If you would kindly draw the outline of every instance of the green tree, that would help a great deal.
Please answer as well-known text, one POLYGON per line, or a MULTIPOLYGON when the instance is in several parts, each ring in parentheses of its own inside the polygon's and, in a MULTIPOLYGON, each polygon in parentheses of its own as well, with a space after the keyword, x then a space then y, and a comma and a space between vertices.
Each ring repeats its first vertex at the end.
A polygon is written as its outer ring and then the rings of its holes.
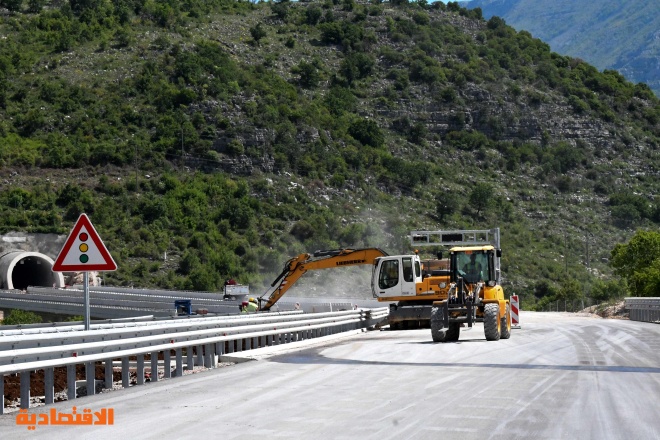
POLYGON ((649 297, 660 297, 660 258, 656 258, 649 267, 644 268, 634 273, 630 280, 630 284, 637 287, 637 290, 633 293, 638 296, 649 297))
POLYGON ((632 296, 660 296, 660 232, 652 231, 638 231, 627 244, 617 244, 612 251, 610 264, 614 269, 614 273, 628 282, 632 296))
POLYGON ((297 65, 292 68, 292 73, 300 75, 300 79, 299 82, 302 87, 309 88, 313 88, 317 86, 320 80, 320 74, 318 69, 313 63, 309 63, 302 61, 297 65))
POLYGON ((254 41, 258 44, 261 40, 267 36, 267 33, 261 23, 259 23, 255 26, 250 28, 250 33, 254 41))
POLYGON ((616 279, 605 281, 599 279, 595 281, 594 285, 593 285, 589 296, 594 300, 599 302, 608 301, 625 297, 628 293, 628 289, 624 279, 620 278, 616 279))
POLYGON ((534 287, 534 294, 537 298, 541 299, 546 297, 550 299, 550 298, 554 299, 557 295, 557 291, 555 287, 551 283, 546 280, 541 280, 536 283, 534 287))
POLYGON ((383 133, 374 120, 366 119, 359 119, 350 125, 348 132, 354 138, 364 145, 369 145, 375 147, 380 147, 384 145, 385 138, 383 133))
POLYGON ((469 199, 470 204, 472 208, 477 210, 477 216, 480 216, 482 212, 484 212, 492 205, 493 201, 493 189, 491 185, 487 183, 482 182, 475 185, 470 194, 469 199))
POLYGON ((22 310, 14 309, 2 320, 2 325, 13 325, 26 324, 41 323, 43 319, 38 315, 32 312, 22 310))
POLYGON ((582 287, 578 281, 573 278, 565 278, 562 282, 559 289, 557 293, 557 298, 561 300, 566 300, 570 301, 580 299, 583 295, 582 291, 582 287))
POLYGON ((41 11, 46 4, 46 0, 28 0, 28 11, 32 13, 37 13, 41 11))
POLYGON ((306 23, 314 26, 318 23, 322 16, 322 11, 320 7, 316 5, 312 5, 307 8, 305 13, 306 23))
POLYGON ((97 9, 103 4, 103 0, 69 0, 69 2, 71 9, 74 13, 79 14, 86 10, 91 9, 97 9))
POLYGON ((0 6, 7 8, 9 11, 13 12, 17 12, 21 10, 23 5, 23 0, 0 0, 0 6))
POLYGON ((290 4, 288 0, 283 0, 281 1, 271 2, 270 6, 273 13, 281 20, 286 21, 287 17, 288 17, 289 13, 290 4))
POLYGON ((438 215, 440 222, 444 221, 446 217, 451 215, 459 209, 460 205, 460 200, 457 194, 448 190, 440 193, 436 196, 436 214, 438 215))

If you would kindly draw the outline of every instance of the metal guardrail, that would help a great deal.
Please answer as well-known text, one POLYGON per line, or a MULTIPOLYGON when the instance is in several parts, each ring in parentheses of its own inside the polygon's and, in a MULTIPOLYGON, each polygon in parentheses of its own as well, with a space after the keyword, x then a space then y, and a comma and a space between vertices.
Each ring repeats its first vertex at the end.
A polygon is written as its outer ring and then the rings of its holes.
POLYGON ((633 297, 625 299, 625 307, 629 312, 629 320, 649 322, 660 323, 660 297, 633 297))
MULTIPOLYGON (((130 387, 130 363, 135 361, 136 382, 139 386, 145 382, 145 355, 150 355, 151 371, 156 372, 162 367, 165 378, 172 378, 172 356, 175 360, 174 377, 182 376, 184 363, 189 371, 198 365, 214 369, 223 355, 372 327, 387 319, 389 308, 380 308, 309 314, 297 313, 239 315, 214 319, 196 319, 194 323, 176 320, 171 322, 104 324, 110 328, 91 330, 86 332, 72 331, 64 333, 55 333, 0 336, 0 373, 0 414, 4 413, 4 375, 20 374, 20 408, 28 409, 30 400, 30 373, 36 370, 44 370, 45 404, 54 403, 54 368, 67 367, 67 394, 69 401, 76 398, 76 364, 86 365, 87 395, 94 394, 96 386, 95 369, 97 362, 103 362, 105 369, 105 388, 113 388, 112 373, 117 359, 121 365, 122 387, 130 387)), ((158 381, 158 374, 151 373, 150 381, 158 381)))
MULTIPOLYGON (((174 303, 175 299, 188 299, 192 301, 192 310, 205 309, 209 314, 238 314, 240 301, 234 298, 224 299, 220 293, 202 292, 171 291, 148 289, 138 289, 111 287, 91 287, 90 292, 90 306, 91 316, 100 319, 112 319, 150 315, 157 316, 162 318, 171 316, 175 310, 174 303)), ((64 288, 34 287, 30 286, 25 293, 14 290, 0 290, 0 308, 19 309, 32 311, 76 315, 84 314, 83 290, 74 287, 64 288)), ((277 303, 275 311, 293 310, 298 308, 308 313, 352 309, 357 305, 363 308, 375 308, 381 306, 374 300, 361 300, 338 298, 288 298, 277 303)))

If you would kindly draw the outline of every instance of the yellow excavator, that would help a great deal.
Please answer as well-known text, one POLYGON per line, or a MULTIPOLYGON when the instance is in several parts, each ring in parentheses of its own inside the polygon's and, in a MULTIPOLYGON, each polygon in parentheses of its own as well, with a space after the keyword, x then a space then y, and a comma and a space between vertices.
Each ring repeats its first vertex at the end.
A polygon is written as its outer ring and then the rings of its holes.
POLYGON ((309 270, 325 269, 361 265, 372 265, 372 293, 380 302, 397 302, 390 305, 389 324, 394 329, 413 327, 429 327, 431 307, 433 300, 446 299, 449 281, 449 260, 421 260, 417 254, 393 256, 378 248, 366 248, 364 249, 343 249, 319 251, 312 254, 304 253, 287 261, 282 272, 271 285, 271 287, 260 299, 263 304, 260 310, 267 311, 309 270))

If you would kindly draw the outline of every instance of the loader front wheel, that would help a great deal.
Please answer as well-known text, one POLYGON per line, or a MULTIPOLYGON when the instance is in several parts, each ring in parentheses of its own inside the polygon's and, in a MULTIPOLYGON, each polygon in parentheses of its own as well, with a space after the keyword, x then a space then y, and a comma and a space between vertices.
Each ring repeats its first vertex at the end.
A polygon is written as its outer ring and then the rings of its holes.
POLYGON ((485 336, 487 341, 496 341, 500 339, 500 335, 501 331, 500 327, 501 321, 499 318, 499 303, 489 303, 484 306, 484 330, 485 336))
POLYGON ((500 339, 509 339, 511 335, 511 323, 510 304, 507 304, 505 316, 501 318, 501 334, 500 339))

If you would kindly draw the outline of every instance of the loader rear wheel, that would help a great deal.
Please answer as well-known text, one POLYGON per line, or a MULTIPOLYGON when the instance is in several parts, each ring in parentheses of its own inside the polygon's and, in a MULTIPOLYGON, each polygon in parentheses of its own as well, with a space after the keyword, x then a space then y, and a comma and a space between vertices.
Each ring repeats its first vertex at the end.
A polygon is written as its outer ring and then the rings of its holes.
POLYGON ((487 341, 496 341, 500 339, 500 334, 501 332, 500 327, 501 321, 499 317, 499 303, 489 303, 484 306, 484 330, 485 336, 487 341))
POLYGON ((511 323, 510 304, 507 304, 506 312, 505 316, 501 320, 501 325, 500 323, 501 328, 500 339, 509 339, 511 335, 511 323))
POLYGON ((434 342, 446 342, 447 340, 448 329, 443 327, 442 318, 442 313, 441 309, 437 307, 433 307, 431 313, 430 325, 432 338, 434 342))

